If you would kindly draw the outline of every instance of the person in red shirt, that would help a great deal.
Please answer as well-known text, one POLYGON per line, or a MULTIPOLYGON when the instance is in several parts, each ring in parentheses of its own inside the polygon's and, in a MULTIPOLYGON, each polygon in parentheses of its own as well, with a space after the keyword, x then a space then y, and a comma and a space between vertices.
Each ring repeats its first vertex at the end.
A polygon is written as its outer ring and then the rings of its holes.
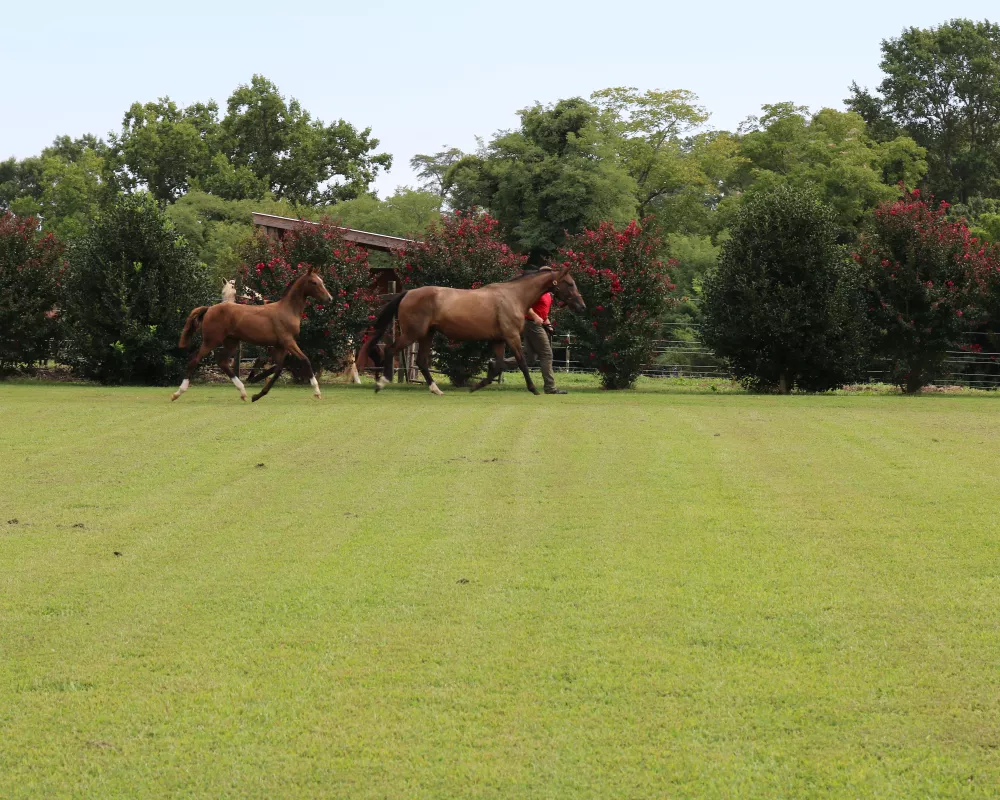
MULTIPOLYGON (((550 340, 546 330, 550 326, 549 315, 552 303, 552 294, 544 293, 535 305, 530 308, 525 316, 522 349, 529 368, 537 358, 539 362, 543 378, 545 394, 567 394, 565 390, 556 388, 553 366, 553 357, 550 340)), ((504 360, 504 369, 510 371, 519 369, 513 356, 504 360)))

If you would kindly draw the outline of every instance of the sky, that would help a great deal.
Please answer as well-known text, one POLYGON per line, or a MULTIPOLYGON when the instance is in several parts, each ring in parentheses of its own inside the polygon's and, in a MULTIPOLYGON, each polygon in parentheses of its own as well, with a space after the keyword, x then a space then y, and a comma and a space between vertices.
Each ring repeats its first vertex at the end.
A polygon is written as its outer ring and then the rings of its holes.
POLYGON ((1000 17, 997 0, 950 3, 840 0, 834 3, 709 0, 563 3, 515 0, 493 3, 435 4, 382 0, 279 3, 172 0, 164 3, 52 1, 40 4, 0 0, 0 71, 5 77, 0 97, 0 159, 35 155, 58 135, 106 134, 118 128, 129 105, 168 96, 183 105, 213 99, 223 107, 230 93, 257 72, 272 80, 286 97, 296 97, 313 116, 328 122, 341 118, 372 132, 395 160, 392 170, 378 178, 375 188, 383 198, 400 185, 417 185, 408 161, 414 154, 435 152, 446 145, 472 151, 479 137, 517 126, 517 110, 613 86, 692 90, 712 115, 708 127, 731 130, 766 103, 790 101, 813 108, 842 108, 851 81, 874 88, 880 83, 880 42, 910 27, 930 27, 959 16, 979 20, 1000 17))

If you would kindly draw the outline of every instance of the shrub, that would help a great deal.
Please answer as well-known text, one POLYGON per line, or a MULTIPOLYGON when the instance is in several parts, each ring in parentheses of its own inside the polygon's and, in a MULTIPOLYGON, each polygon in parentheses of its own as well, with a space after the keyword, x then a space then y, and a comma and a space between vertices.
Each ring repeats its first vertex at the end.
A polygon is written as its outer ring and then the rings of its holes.
POLYGON ((949 222, 946 218, 948 204, 943 202, 935 209, 915 191, 899 201, 878 207, 855 256, 861 269, 873 331, 875 353, 888 361, 892 381, 907 393, 916 392, 941 374, 949 350, 957 348, 961 335, 986 321, 991 291, 995 287, 997 262, 996 251, 973 236, 963 221, 949 222))
POLYGON ((280 240, 271 238, 260 231, 242 247, 245 262, 241 268, 242 284, 270 301, 277 300, 291 282, 310 266, 315 266, 335 301, 325 304, 314 301, 304 311, 298 342, 316 371, 341 369, 352 345, 368 325, 379 300, 372 289, 367 250, 345 240, 337 227, 325 221, 289 232, 280 240))
POLYGON ((651 363, 659 330, 659 320, 669 304, 674 289, 664 265, 656 256, 661 244, 650 228, 632 221, 619 232, 612 222, 604 222, 597 228, 569 238, 566 246, 559 251, 559 258, 573 266, 573 276, 587 305, 586 314, 568 314, 568 326, 577 339, 583 362, 599 371, 602 384, 606 389, 620 389, 632 387, 645 365, 651 363))
POLYGON ((808 391, 825 391, 856 379, 861 373, 866 352, 856 268, 837 242, 838 227, 833 212, 810 191, 781 186, 747 199, 735 216, 729 240, 724 243, 717 267, 706 274, 703 297, 704 341, 726 360, 734 376, 751 390, 789 392, 795 387, 808 391))
MULTIPOLYGON (((422 241, 409 245, 397 254, 399 272, 404 289, 433 285, 464 289, 472 289, 492 283, 506 281, 520 274, 525 258, 514 253, 501 240, 498 221, 486 214, 456 212, 444 215, 428 228, 422 241)), ((438 334, 434 343, 436 367, 457 386, 466 386, 470 379, 481 372, 491 353, 488 342, 453 342, 438 334)))
POLYGON ((8 212, 0 214, 0 374, 48 359, 52 353, 52 344, 58 332, 58 323, 55 309, 63 260, 63 247, 51 234, 39 234, 39 220, 34 217, 18 217, 8 212))
POLYGON ((190 309, 208 303, 215 291, 206 269, 149 195, 122 196, 108 206, 72 249, 65 293, 68 361, 84 376, 105 383, 130 383, 163 384, 177 382, 184 372, 185 356, 176 349, 180 333, 190 309))

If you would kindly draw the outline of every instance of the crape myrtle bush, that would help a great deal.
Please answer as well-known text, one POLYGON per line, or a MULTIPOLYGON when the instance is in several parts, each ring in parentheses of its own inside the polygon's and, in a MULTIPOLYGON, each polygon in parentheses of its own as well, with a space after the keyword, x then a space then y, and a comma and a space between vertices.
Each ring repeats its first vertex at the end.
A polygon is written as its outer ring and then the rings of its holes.
POLYGON ((915 190, 896 202, 882 205, 875 210, 869 229, 854 256, 860 266, 873 333, 874 353, 888 362, 892 381, 907 393, 916 392, 941 374, 949 350, 959 348, 961 335, 985 322, 992 295, 996 297, 998 259, 996 250, 972 236, 963 221, 949 222, 946 218, 948 204, 942 201, 936 209, 915 190))
POLYGON ((603 222, 598 228, 570 237, 558 254, 561 263, 570 265, 579 290, 587 305, 586 313, 564 315, 578 343, 573 345, 581 354, 582 364, 598 370, 603 386, 608 389, 621 389, 633 386, 643 367, 652 361, 659 328, 658 321, 670 302, 674 287, 663 263, 656 256, 661 244, 650 226, 632 221, 622 230, 617 230, 612 222, 603 222))
POLYGON ((825 391, 859 378, 867 352, 857 268, 837 241, 838 228, 833 212, 810 191, 782 187, 748 198, 735 216, 730 237, 723 246, 718 265, 706 274, 703 294, 704 340, 719 356, 725 358, 734 377, 753 391, 825 391))
MULTIPOLYGON (((520 274, 526 258, 516 254, 502 241, 497 220, 485 213, 455 211, 442 217, 426 230, 422 241, 410 244, 396 254, 403 288, 407 290, 428 285, 444 286, 462 289, 474 289, 484 285, 508 280, 520 274)), ((439 334, 434 338, 435 366, 457 386, 467 385, 470 379, 481 372, 491 353, 489 342, 454 342, 439 334)))
POLYGON ((311 266, 316 268, 333 298, 333 302, 323 303, 311 298, 303 313, 298 342, 316 371, 341 369, 353 345, 360 342, 360 335, 371 323, 379 299, 372 288, 367 250, 344 239, 340 230, 327 219, 319 223, 288 232, 282 239, 271 238, 261 231, 243 245, 242 284, 270 302, 279 300, 287 286, 311 266))
POLYGON ((109 205, 72 248, 65 285, 66 359, 81 375, 105 383, 163 384, 178 381, 184 372, 185 356, 176 349, 179 337, 190 310, 211 301, 213 289, 206 269, 149 195, 121 196, 109 205))
POLYGON ((52 345, 58 331, 55 307, 57 302, 64 249, 51 233, 39 234, 39 220, 32 216, 21 217, 5 212, 0 215, 0 374, 47 360, 52 354, 52 345))

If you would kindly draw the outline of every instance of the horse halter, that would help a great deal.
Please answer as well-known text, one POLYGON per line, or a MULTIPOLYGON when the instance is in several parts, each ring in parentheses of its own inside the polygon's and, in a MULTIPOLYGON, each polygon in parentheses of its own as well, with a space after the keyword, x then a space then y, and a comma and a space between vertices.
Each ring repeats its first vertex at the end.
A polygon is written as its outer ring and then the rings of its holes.
POLYGON ((538 268, 537 272, 547 272, 553 274, 552 286, 558 286, 560 282, 558 274, 552 267, 548 266, 543 266, 538 268))

